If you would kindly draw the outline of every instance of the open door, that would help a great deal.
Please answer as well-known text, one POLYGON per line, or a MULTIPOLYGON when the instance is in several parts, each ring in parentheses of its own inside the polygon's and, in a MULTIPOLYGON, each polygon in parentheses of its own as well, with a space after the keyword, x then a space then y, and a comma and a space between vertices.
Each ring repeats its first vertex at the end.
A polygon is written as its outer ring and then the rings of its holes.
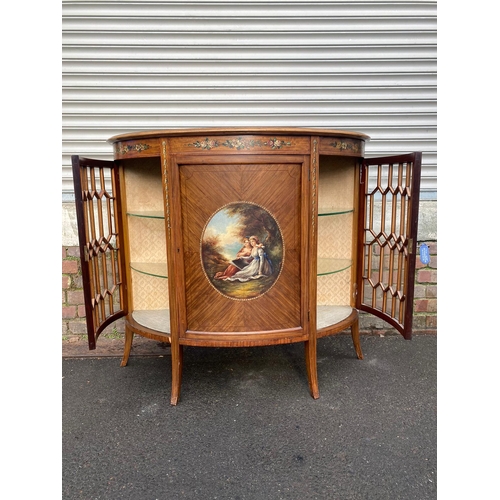
POLYGON ((116 162, 90 159, 72 156, 73 175, 78 229, 89 349, 95 349, 97 338, 107 325, 126 314, 125 277, 121 247, 122 224, 120 205, 118 167, 116 162))
POLYGON ((406 155, 365 159, 362 164, 360 174, 360 203, 358 231, 358 281, 357 308, 382 318, 399 331, 405 339, 411 339, 412 325, 417 236, 421 163, 421 152, 406 155))

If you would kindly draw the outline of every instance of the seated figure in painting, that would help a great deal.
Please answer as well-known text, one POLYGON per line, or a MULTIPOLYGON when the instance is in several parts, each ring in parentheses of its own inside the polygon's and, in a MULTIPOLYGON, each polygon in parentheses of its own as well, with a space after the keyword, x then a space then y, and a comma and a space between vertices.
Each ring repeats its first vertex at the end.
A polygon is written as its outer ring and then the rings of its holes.
POLYGON ((231 277, 241 270, 245 268, 253 259, 251 255, 252 247, 248 238, 244 238, 243 246, 238 252, 235 258, 223 272, 217 272, 214 277, 214 279, 223 280, 227 279, 231 277))
POLYGON ((272 264, 265 251, 265 247, 256 236, 251 236, 249 239, 252 249, 251 250, 251 256, 253 259, 247 267, 237 272, 233 276, 226 278, 228 281, 237 281, 244 282, 261 278, 272 274, 273 270, 272 264))

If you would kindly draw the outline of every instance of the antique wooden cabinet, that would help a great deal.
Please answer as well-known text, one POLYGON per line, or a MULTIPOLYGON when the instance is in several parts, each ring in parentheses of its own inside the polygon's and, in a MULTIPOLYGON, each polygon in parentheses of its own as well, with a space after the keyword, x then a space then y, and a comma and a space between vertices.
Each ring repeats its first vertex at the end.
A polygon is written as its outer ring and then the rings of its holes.
POLYGON ((122 366, 126 366, 135 334, 171 344, 172 378, 171 403, 176 405, 180 396, 183 346, 245 347, 300 342, 305 345, 305 364, 312 398, 319 398, 316 358, 317 340, 350 328, 357 358, 363 358, 359 340, 358 311, 366 311, 386 320, 408 340, 411 336, 421 153, 381 158, 364 159, 364 144, 368 137, 361 133, 335 130, 292 128, 231 128, 146 131, 112 137, 115 161, 95 160, 72 156, 89 344, 92 350, 101 331, 118 318, 125 316, 126 334, 122 366))

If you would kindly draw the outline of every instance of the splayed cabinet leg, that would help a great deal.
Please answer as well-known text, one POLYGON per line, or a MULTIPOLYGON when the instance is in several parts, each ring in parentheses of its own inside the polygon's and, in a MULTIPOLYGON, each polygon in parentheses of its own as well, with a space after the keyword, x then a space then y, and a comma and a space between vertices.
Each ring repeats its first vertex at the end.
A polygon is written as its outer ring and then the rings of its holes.
POLYGON ((316 338, 304 342, 305 348, 306 367, 310 392, 312 397, 315 399, 319 399, 319 392, 317 372, 317 353, 316 349, 317 345, 316 338))
POLYGON ((130 327, 126 326, 125 331, 125 339, 124 352, 120 366, 122 367, 127 366, 128 361, 132 346, 134 333, 130 327))
POLYGON ((358 359, 362 360, 363 358, 363 354, 361 348, 360 342, 359 323, 359 318, 356 318, 355 322, 351 325, 351 334, 354 346, 356 353, 358 359))
POLYGON ((172 384, 171 401, 171 405, 177 405, 180 395, 182 376, 183 354, 183 347, 177 343, 172 343, 171 348, 172 370, 172 384))

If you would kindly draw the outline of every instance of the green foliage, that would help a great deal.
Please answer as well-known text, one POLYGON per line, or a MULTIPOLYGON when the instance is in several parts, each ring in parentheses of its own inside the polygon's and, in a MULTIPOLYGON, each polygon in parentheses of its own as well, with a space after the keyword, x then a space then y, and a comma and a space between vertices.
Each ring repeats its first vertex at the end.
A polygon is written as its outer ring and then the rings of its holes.
POLYGON ((107 331, 102 333, 102 337, 104 338, 111 339, 119 339, 123 337, 123 336, 117 329, 115 325, 110 332, 107 331))
POLYGON ((261 278, 257 280, 252 280, 245 282, 240 282, 236 281, 230 282, 222 280, 217 282, 217 289, 222 293, 236 299, 249 299, 260 296, 262 293, 266 292, 273 283, 276 277, 271 276, 269 277, 261 278))

